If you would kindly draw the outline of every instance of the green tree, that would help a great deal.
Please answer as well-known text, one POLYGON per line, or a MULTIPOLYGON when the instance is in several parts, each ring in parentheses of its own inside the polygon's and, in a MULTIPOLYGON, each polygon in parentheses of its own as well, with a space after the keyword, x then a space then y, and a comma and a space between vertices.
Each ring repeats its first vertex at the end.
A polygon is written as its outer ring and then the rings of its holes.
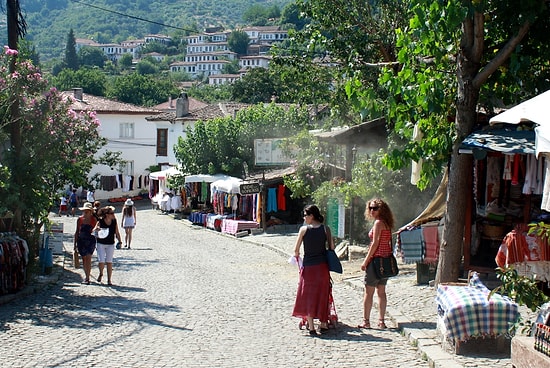
POLYGON ((71 28, 67 37, 67 39, 64 57, 64 67, 77 71, 79 67, 79 63, 78 56, 76 50, 76 40, 74 34, 73 29, 71 28))
POLYGON ((232 101, 231 94, 231 90, 232 86, 228 84, 219 85, 199 84, 195 84, 187 90, 189 96, 208 103, 225 102, 232 101))
POLYGON ((138 74, 145 75, 153 75, 158 73, 158 67, 152 62, 148 60, 142 60, 137 63, 136 67, 136 71, 138 74))
POLYGON ((105 65, 106 57, 104 53, 101 49, 95 47, 85 46, 78 51, 78 55, 79 65, 84 66, 95 66, 103 69, 104 65, 105 65))
POLYGON ((254 26, 265 26, 268 21, 268 12, 267 8, 260 4, 254 4, 245 10, 242 16, 243 21, 254 26))
POLYGON ((241 56, 247 55, 247 52, 250 39, 247 33, 241 30, 232 31, 228 37, 228 46, 230 50, 236 53, 241 56))
POLYGON ((273 104, 265 105, 261 104, 239 111, 235 118, 229 117, 197 122, 193 130, 188 131, 186 138, 180 138, 174 149, 175 155, 184 172, 191 173, 207 173, 211 174, 224 173, 235 176, 241 176, 244 161, 251 168, 254 164, 254 139, 265 138, 282 138, 287 137, 309 127, 309 117, 306 110, 295 107, 285 108, 273 104), (202 142, 198 146, 197 142, 202 142))
POLYGON ((56 87, 58 90, 65 91, 70 90, 73 88, 83 88, 83 92, 97 96, 104 96, 106 93, 107 79, 104 73, 100 69, 85 68, 81 68, 76 71, 69 69, 64 69, 57 75, 52 78, 51 85, 56 87))
POLYGON ((112 86, 107 92, 107 97, 117 99, 120 101, 143 106, 152 106, 167 101, 170 96, 178 95, 179 92, 175 85, 169 80, 156 78, 149 75, 143 75, 136 73, 132 73, 128 75, 116 77, 113 82, 112 86))
POLYGON ((281 16, 280 23, 281 26, 285 26, 292 25, 295 30, 300 31, 309 23, 309 19, 305 17, 301 14, 299 6, 295 2, 291 2, 284 6, 281 16))
POLYGON ((236 81, 232 84, 232 99, 235 101, 254 104, 261 102, 267 102, 271 101, 272 97, 277 95, 278 89, 278 81, 273 78, 268 69, 262 68, 252 68, 240 79, 236 81))
POLYGON ((129 70, 132 66, 133 61, 133 57, 131 53, 124 53, 118 62, 119 67, 123 70, 129 70))
POLYGON ((225 74, 238 74, 240 69, 239 62, 238 60, 234 60, 229 63, 224 65, 222 68, 222 73, 225 74))

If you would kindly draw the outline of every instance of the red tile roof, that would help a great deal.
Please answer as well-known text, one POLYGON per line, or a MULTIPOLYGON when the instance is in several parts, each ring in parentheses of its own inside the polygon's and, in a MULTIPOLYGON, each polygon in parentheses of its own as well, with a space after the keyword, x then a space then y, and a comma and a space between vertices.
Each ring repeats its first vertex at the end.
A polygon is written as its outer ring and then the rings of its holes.
POLYGON ((71 99, 72 103, 71 108, 76 111, 94 111, 98 113, 109 114, 118 114, 122 113, 127 114, 156 114, 161 112, 155 108, 143 107, 127 103, 115 101, 104 97, 96 96, 84 93, 82 95, 82 100, 75 99, 75 93, 72 91, 65 91, 61 92, 63 99, 71 99))

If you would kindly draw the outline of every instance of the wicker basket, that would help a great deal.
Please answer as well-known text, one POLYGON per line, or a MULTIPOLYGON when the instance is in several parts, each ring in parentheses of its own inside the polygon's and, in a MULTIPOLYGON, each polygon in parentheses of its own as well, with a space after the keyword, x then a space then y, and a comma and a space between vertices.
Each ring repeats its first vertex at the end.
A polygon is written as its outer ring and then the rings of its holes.
POLYGON ((506 233, 506 227, 502 225, 498 225, 484 224, 483 227, 483 234, 488 237, 493 238, 503 238, 506 233))

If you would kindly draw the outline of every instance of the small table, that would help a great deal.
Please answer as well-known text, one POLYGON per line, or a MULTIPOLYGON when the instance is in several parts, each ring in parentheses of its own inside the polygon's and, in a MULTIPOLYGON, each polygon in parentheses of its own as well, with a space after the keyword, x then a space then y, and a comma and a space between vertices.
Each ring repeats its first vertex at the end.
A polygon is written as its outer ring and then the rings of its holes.
POLYGON ((488 299, 490 291, 480 282, 478 276, 474 275, 469 285, 461 286, 439 284, 437 292, 436 302, 438 306, 438 324, 445 337, 455 344, 467 340, 480 337, 497 337, 507 334, 511 324, 515 323, 519 317, 518 305, 508 298, 496 293, 488 299))
POLYGON ((259 225, 256 221, 237 220, 223 219, 222 222, 221 232, 229 234, 234 235, 241 231, 246 230, 255 229, 259 227, 259 225))

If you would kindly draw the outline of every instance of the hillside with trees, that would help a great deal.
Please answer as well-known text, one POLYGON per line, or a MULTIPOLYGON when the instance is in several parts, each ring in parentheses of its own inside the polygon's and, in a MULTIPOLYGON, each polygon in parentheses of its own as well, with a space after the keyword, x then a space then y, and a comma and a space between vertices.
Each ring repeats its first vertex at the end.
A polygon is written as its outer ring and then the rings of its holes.
MULTIPOLYGON (((222 26, 228 28, 237 28, 243 25, 267 25, 269 18, 277 18, 288 0, 229 0, 222 2, 203 0, 192 0, 184 2, 176 0, 153 1, 137 0, 28 0, 21 3, 27 25, 27 39, 34 44, 43 61, 63 56, 68 30, 73 29, 77 38, 89 38, 101 43, 117 43, 129 39, 137 39, 149 34, 186 35, 203 29, 208 26, 222 26)), ((0 41, 3 45, 7 44, 7 32, 5 23, 0 21, 0 41)), ((1 11, 5 13, 4 6, 1 11)))

